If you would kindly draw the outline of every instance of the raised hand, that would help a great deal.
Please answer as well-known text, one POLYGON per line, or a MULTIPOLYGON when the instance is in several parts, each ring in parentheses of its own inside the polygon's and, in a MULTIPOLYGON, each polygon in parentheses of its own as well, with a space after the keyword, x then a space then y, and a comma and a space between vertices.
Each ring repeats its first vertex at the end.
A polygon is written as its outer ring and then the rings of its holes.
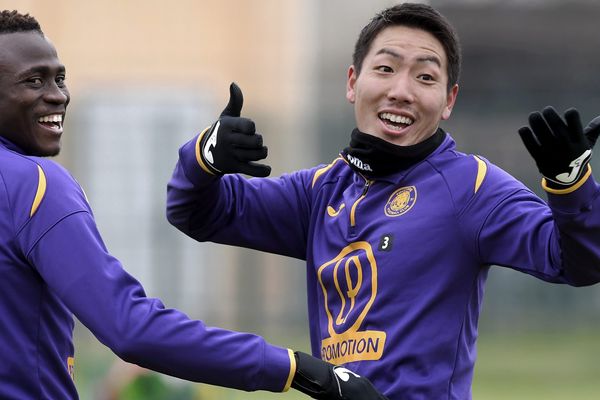
POLYGON ((545 183, 549 189, 569 189, 578 183, 588 171, 588 164, 592 154, 592 148, 600 132, 600 119, 596 118, 583 130, 577 109, 572 108, 566 111, 563 120, 552 107, 546 107, 541 112, 534 112, 529 115, 529 127, 523 127, 519 129, 519 133, 527 149, 534 159, 539 170, 545 179, 545 183))
POLYGON ((254 122, 247 118, 240 117, 243 101, 243 96, 241 90, 235 83, 231 83, 229 102, 221 114, 219 119, 204 132, 200 140, 200 155, 202 167, 208 172, 216 174, 241 173, 257 177, 267 177, 271 171, 270 166, 255 162, 267 157, 268 149, 263 144, 262 136, 256 132, 254 122))

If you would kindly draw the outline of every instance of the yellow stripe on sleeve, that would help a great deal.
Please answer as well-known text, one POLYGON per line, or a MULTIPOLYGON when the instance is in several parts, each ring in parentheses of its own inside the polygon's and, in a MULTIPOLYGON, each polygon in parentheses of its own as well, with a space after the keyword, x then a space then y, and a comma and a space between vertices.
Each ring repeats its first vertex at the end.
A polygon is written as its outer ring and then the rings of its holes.
POLYGON ((478 191, 487 173, 487 164, 477 156, 473 156, 476 160, 478 165, 478 169, 475 183, 474 192, 475 194, 478 191))
POLYGON ((214 173, 209 170, 202 159, 201 154, 200 144, 203 137, 210 128, 210 126, 205 129, 205 130, 201 132, 196 141, 195 147, 195 151, 196 159, 201 168, 206 172, 207 172, 212 175, 214 175, 214 173))
POLYGON ((290 359, 290 372, 287 380, 282 392, 285 392, 289 390, 291 386, 294 377, 296 373, 296 360, 293 351, 290 349, 288 349, 288 355, 290 359))
POLYGON ((30 212, 30 218, 34 215, 38 208, 44 196, 46 189, 46 178, 44 173, 41 167, 37 164, 38 174, 38 184, 36 194, 33 201, 30 212))

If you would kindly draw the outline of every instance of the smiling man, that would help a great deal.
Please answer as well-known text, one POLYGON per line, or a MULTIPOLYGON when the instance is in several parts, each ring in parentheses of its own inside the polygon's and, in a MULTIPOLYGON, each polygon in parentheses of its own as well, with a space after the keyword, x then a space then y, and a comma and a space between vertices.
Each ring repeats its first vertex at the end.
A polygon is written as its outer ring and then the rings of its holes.
POLYGON ((583 129, 577 111, 570 109, 563 120, 551 107, 529 115, 529 126, 518 131, 544 178, 542 182, 548 194, 547 204, 518 181, 482 157, 458 152, 453 139, 439 124, 450 117, 458 92, 460 53, 458 38, 448 21, 429 5, 404 3, 377 14, 361 31, 348 74, 346 98, 354 107, 357 130, 352 131, 350 143, 332 163, 266 180, 271 168, 256 162, 266 157, 266 150, 252 120, 241 117, 242 93, 234 83, 230 89, 230 100, 220 119, 180 149, 180 157, 168 187, 168 217, 172 224, 194 239, 252 248, 306 260, 310 336, 313 354, 333 363, 340 363, 368 378, 392 400, 443 399, 465 400, 471 398, 471 385, 476 355, 477 324, 487 275, 491 265, 508 267, 550 282, 580 286, 600 282, 600 188, 592 176, 588 161, 600 130, 600 117, 583 129), (246 180, 239 172, 257 177, 246 180))
POLYGON ((40 34, 35 35, 30 32, 16 32, 0 35, 0 88, 3 94, 0 98, 0 121, 2 129, 2 136, 18 146, 29 154, 37 156, 56 156, 60 150, 60 141, 63 130, 62 122, 70 97, 65 84, 65 67, 60 63, 55 49, 45 37, 40 34), (45 91, 46 86, 51 86, 45 91))
POLYGON ((371 43, 369 52, 362 63, 358 62, 349 68, 347 99, 354 105, 358 130, 377 137, 395 145, 406 146, 417 144, 430 137, 436 131, 439 121, 449 119, 458 91, 458 83, 448 81, 446 53, 442 44, 431 34, 426 31, 400 25, 384 29, 371 43))
POLYGON ((60 62, 55 48, 45 36, 35 18, 13 11, 1 11, 0 16, 0 199, 0 358, 0 399, 78 399, 74 381, 73 313, 103 343, 125 360, 179 378, 245 390, 286 391, 292 386, 312 396, 336 400, 384 399, 365 378, 310 356, 272 345, 259 336, 207 327, 200 321, 191 320, 180 311, 165 308, 159 300, 146 297, 142 286, 122 268, 120 262, 109 254, 97 229, 90 207, 80 186, 63 167, 44 157, 57 155, 60 151, 64 117, 70 98, 65 82, 65 68, 60 62))

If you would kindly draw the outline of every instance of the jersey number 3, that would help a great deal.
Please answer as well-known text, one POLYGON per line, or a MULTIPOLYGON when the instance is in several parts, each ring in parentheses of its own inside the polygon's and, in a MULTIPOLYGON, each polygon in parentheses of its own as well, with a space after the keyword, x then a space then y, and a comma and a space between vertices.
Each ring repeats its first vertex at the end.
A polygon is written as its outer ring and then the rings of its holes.
POLYGON ((392 247, 393 241, 393 235, 389 234, 386 234, 381 237, 378 249, 381 251, 390 251, 392 247))

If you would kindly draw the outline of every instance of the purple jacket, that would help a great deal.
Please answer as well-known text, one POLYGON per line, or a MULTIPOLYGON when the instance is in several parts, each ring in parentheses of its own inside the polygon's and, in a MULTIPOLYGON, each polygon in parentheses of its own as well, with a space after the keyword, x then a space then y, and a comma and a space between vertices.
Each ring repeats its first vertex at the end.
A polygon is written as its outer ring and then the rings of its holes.
POLYGON ((125 360, 180 378, 247 390, 287 391, 295 365, 292 353, 288 350, 270 345, 258 336, 208 327, 173 309, 166 309, 159 300, 146 297, 142 286, 124 270, 119 261, 110 255, 103 243, 84 193, 74 179, 59 165, 47 159, 23 155, 14 145, 0 137, 0 399, 78 399, 73 379, 74 359, 72 312, 103 343, 125 360))
POLYGON ((244 178, 238 175, 213 176, 202 170, 196 158, 196 138, 180 148, 180 159, 169 184, 167 214, 170 222, 193 239, 246 247, 306 260, 310 333, 313 354, 334 363, 342 364, 368 378, 392 400, 431 399, 467 399, 471 397, 471 384, 476 354, 477 325, 488 269, 493 265, 509 267, 550 282, 586 285, 600 281, 600 189, 592 177, 570 194, 550 195, 548 205, 514 178, 482 158, 457 152, 453 140, 448 134, 443 143, 427 158, 406 170, 371 182, 353 171, 340 156, 330 164, 273 178, 244 178))

